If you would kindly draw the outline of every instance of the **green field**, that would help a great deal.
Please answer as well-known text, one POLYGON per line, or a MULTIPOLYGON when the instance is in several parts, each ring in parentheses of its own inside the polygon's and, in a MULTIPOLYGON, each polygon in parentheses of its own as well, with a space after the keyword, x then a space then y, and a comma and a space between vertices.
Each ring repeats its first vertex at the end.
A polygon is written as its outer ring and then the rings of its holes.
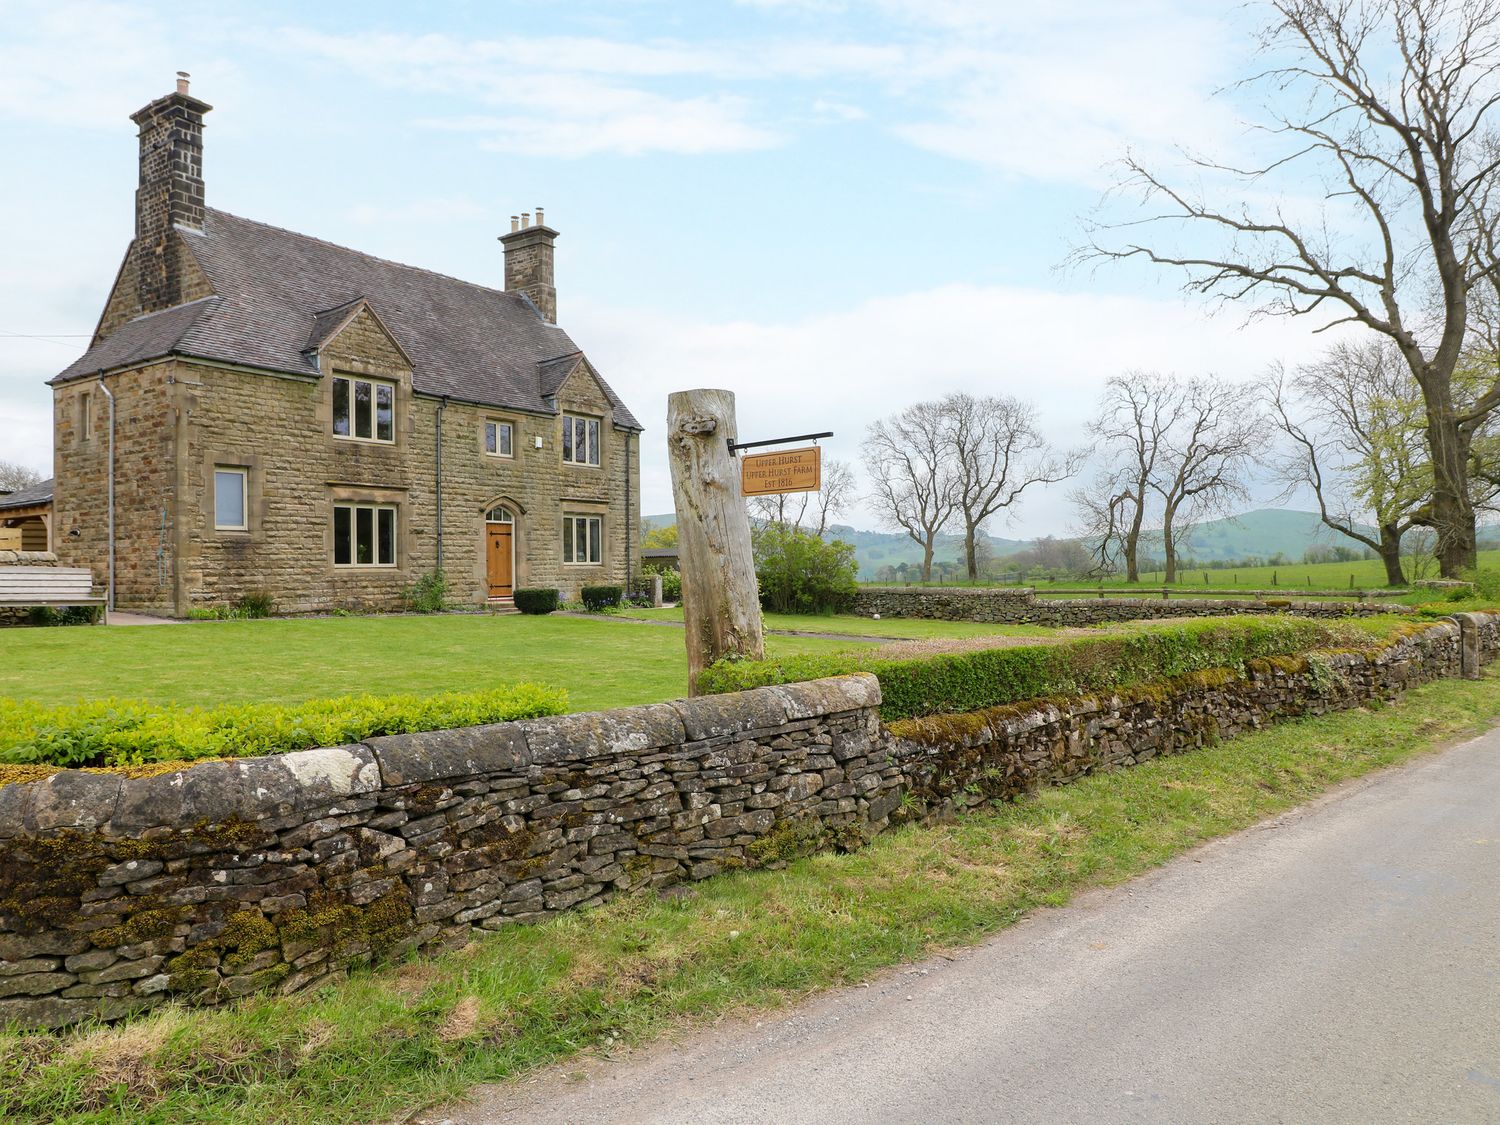
MULTIPOLYGON (((660 701, 686 694, 686 656, 682 631, 606 617, 443 615, 204 622, 173 626, 8 629, 0 671, 0 696, 52 704, 108 697, 200 705, 267 701, 288 702, 348 694, 466 691, 529 680, 568 690, 571 710, 584 711, 660 701)), ((782 654, 858 647, 860 642, 772 637, 767 651, 782 654)))
MULTIPOLYGON (((1223 570, 1195 570, 1179 572, 1176 587, 1188 591, 1244 592, 1252 590, 1312 590, 1346 594, 1351 590, 1381 589, 1386 585, 1384 566, 1378 559, 1339 563, 1296 564, 1223 570)), ((1140 587, 1133 587, 1118 576, 1078 582, 1052 583, 1042 580, 1034 584, 1041 594, 1081 589, 1090 590, 1105 587, 1123 589, 1161 587, 1164 580, 1163 571, 1142 573, 1140 587)), ((1500 568, 1500 551, 1484 551, 1478 555, 1481 568, 1500 568)), ((1438 577, 1434 564, 1428 573, 1418 576, 1408 573, 1407 577, 1438 577)))

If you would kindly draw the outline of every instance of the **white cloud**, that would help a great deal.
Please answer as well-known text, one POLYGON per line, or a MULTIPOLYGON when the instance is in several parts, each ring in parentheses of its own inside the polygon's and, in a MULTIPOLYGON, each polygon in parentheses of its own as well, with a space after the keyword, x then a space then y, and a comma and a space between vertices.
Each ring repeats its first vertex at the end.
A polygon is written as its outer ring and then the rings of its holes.
MULTIPOLYGON (((1087 444, 1085 428, 1105 379, 1129 367, 1153 368, 1185 376, 1210 372, 1231 378, 1255 377, 1275 358, 1297 363, 1330 341, 1311 337, 1304 323, 1265 320, 1248 325, 1173 301, 1014 288, 951 285, 873 300, 855 307, 787 323, 693 323, 657 312, 572 303, 569 325, 646 427, 642 456, 644 512, 671 511, 672 501, 662 435, 668 393, 693 385, 723 387, 737 392, 740 435, 750 439, 830 429, 837 435, 825 443, 830 455, 856 462, 866 425, 912 402, 952 391, 1013 395, 1036 403, 1050 439, 1061 448, 1087 444)), ((1015 526, 1028 534, 1066 533, 1072 521, 1064 484, 1027 499, 1015 526)), ((873 527, 874 514, 862 510, 853 522, 873 527)))
POLYGON ((519 114, 420 120, 416 123, 425 127, 484 135, 482 146, 500 151, 574 158, 609 152, 635 156, 656 152, 696 155, 708 153, 740 152, 771 147, 778 142, 777 134, 746 121, 748 104, 744 99, 729 97, 672 99, 629 90, 609 90, 566 113, 554 104, 550 115, 519 114))
MULTIPOLYGON (((788 33, 772 21, 761 36, 742 40, 648 41, 571 36, 512 36, 467 39, 446 34, 326 33, 292 26, 265 39, 267 48, 316 56, 384 85, 464 99, 485 112, 458 113, 425 123, 489 133, 488 142, 529 153, 580 156, 597 152, 694 154, 754 150, 780 144, 799 127, 872 119, 909 143, 956 159, 1039 180, 1098 182, 1100 167, 1130 143, 1153 152, 1180 143, 1201 147, 1225 141, 1236 124, 1230 107, 1209 98, 1228 52, 1229 32, 1220 22, 1160 5, 1081 4, 1059 11, 1042 5, 1018 13, 1011 7, 957 0, 932 4, 890 0, 875 8, 876 24, 819 38, 788 33), (787 83, 817 83, 804 98, 785 98, 787 83)), ((762 0, 754 5, 773 15, 790 8, 811 16, 822 6, 762 0)))

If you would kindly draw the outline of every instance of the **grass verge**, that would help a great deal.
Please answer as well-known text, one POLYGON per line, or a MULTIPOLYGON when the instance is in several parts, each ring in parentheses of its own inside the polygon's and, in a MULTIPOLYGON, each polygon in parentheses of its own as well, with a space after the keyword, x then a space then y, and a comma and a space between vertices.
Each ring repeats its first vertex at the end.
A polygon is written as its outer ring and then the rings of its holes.
POLYGON ((162 1010, 122 1026, 54 1036, 0 1033, 0 1117, 20 1122, 149 1120, 237 1122, 371 1121, 459 1096, 472 1084, 506 1078, 585 1050, 636 1041, 728 1013, 778 1007, 821 988, 856 982, 886 966, 985 937, 1040 905, 1062 905, 1081 889, 1123 881, 1211 838, 1245 827, 1372 770, 1399 763, 1500 718, 1500 675, 1480 682, 1444 681, 1415 690, 1400 704, 1294 722, 1207 749, 1097 776, 943 826, 893 831, 858 853, 801 858, 784 869, 715 878, 671 899, 638 896, 541 925, 501 932, 453 955, 368 973, 313 996, 251 1000, 215 1011, 162 1010))

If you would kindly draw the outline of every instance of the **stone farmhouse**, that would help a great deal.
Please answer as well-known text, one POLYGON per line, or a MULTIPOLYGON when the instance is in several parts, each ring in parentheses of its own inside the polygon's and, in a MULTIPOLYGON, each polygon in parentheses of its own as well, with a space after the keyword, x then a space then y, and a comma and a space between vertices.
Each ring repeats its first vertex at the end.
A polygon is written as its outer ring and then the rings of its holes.
POLYGON ((506 603, 517 586, 556 587, 572 598, 583 584, 628 582, 639 523, 639 422, 556 321, 553 229, 527 213, 504 236, 504 291, 384 260, 206 207, 202 170, 204 117, 212 107, 190 95, 185 74, 174 91, 134 113, 141 148, 134 233, 88 351, 53 379, 55 433, 52 541, 61 563, 92 568, 119 606, 177 615, 265 591, 283 612, 399 608, 406 588, 426 573, 441 571, 456 602, 506 603))

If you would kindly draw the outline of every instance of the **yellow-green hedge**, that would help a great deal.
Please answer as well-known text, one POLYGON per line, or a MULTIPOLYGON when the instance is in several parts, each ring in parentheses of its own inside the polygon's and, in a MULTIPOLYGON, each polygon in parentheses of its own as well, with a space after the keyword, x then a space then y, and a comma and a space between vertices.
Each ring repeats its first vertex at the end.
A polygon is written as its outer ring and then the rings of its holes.
POLYGON ((147 762, 264 755, 353 742, 367 737, 484 724, 563 713, 567 708, 567 692, 531 682, 472 692, 452 692, 423 697, 414 695, 346 696, 287 705, 261 703, 202 708, 111 699, 55 707, 0 698, 0 764, 46 764, 66 767, 134 765, 147 762))

